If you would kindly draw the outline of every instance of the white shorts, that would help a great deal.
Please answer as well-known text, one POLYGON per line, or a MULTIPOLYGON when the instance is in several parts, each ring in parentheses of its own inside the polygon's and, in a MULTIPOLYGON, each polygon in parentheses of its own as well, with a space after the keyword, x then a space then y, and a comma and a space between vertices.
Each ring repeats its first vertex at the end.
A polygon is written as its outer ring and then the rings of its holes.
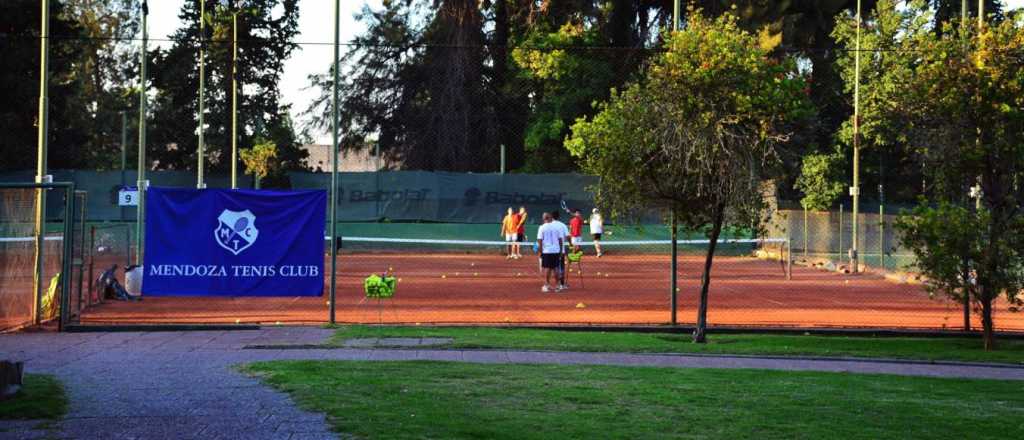
POLYGON ((505 238, 507 242, 516 242, 517 240, 517 235, 516 233, 513 233, 509 234, 505 234, 505 238))
POLYGON ((580 236, 575 236, 570 238, 570 243, 573 245, 581 245, 582 243, 582 237, 580 236))

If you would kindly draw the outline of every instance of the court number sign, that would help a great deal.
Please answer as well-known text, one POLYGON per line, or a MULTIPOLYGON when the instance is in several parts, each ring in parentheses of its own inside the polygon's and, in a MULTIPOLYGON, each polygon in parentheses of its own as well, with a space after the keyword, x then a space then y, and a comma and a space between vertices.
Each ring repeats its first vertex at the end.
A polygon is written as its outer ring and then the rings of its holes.
POLYGON ((118 206, 138 206, 138 202, 139 192, 137 187, 126 187, 120 189, 118 193, 118 206))

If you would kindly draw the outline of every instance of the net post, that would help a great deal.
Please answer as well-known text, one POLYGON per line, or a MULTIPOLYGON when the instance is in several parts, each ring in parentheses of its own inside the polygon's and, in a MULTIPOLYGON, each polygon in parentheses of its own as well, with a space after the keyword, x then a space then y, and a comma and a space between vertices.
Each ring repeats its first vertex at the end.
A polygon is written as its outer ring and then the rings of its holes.
POLYGON ((677 289, 677 222, 674 209, 670 214, 671 231, 671 259, 670 268, 671 272, 670 299, 670 322, 673 326, 677 325, 677 298, 678 294, 677 289))
POLYGON ((785 254, 786 262, 785 260, 786 270, 786 277, 787 281, 792 279, 792 264, 793 260, 792 255, 792 241, 791 237, 787 235, 785 245, 785 254))
POLYGON ((61 298, 59 315, 58 320, 58 331, 63 331, 68 321, 70 310, 69 300, 71 283, 70 278, 72 263, 71 259, 72 255, 73 229, 74 201, 74 183, 68 183, 64 186, 65 190, 65 205, 64 228, 63 253, 61 284, 61 298))

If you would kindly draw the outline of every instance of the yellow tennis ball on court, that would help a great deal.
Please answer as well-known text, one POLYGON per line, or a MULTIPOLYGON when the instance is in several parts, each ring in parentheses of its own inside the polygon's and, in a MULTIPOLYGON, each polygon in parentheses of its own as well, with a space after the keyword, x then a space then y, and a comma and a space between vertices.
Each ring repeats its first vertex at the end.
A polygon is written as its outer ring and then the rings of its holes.
POLYGON ((392 271, 394 270, 393 267, 388 267, 390 268, 387 270, 392 271))
POLYGON ((474 273, 474 276, 478 276, 478 273, 474 273))
POLYGON ((596 272, 596 275, 599 276, 601 275, 601 272, 596 272))
POLYGON ((460 274, 461 273, 457 272, 456 271, 455 276, 459 276, 460 274))
POLYGON ((446 278, 446 275, 442 274, 441 277, 442 278, 446 278))
POLYGON ((581 302, 576 305, 576 308, 585 308, 586 306, 585 304, 581 302))
POLYGON ((280 321, 276 321, 275 324, 276 325, 281 325, 281 322, 280 321))
POLYGON ((240 319, 236 319, 235 322, 237 324, 241 323, 240 322, 240 319))
POLYGON ((520 273, 517 273, 517 277, 522 275, 521 271, 520 273))
POLYGON ((605 277, 608 277, 610 275, 607 273, 605 273, 605 277))
POLYGON ((470 266, 472 267, 475 266, 475 262, 471 262, 470 266))
POLYGON ((401 282, 402 280, 402 278, 398 278, 397 281, 397 282, 401 282))

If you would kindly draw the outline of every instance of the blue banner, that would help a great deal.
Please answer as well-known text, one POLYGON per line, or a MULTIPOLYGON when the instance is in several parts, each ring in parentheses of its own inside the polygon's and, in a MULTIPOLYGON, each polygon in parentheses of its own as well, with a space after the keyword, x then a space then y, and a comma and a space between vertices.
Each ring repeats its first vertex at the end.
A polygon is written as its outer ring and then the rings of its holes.
POLYGON ((296 191, 261 191, 243 190, 156 188, 146 190, 146 213, 143 294, 153 296, 321 296, 323 289, 324 244, 326 192, 322 190, 296 191))

